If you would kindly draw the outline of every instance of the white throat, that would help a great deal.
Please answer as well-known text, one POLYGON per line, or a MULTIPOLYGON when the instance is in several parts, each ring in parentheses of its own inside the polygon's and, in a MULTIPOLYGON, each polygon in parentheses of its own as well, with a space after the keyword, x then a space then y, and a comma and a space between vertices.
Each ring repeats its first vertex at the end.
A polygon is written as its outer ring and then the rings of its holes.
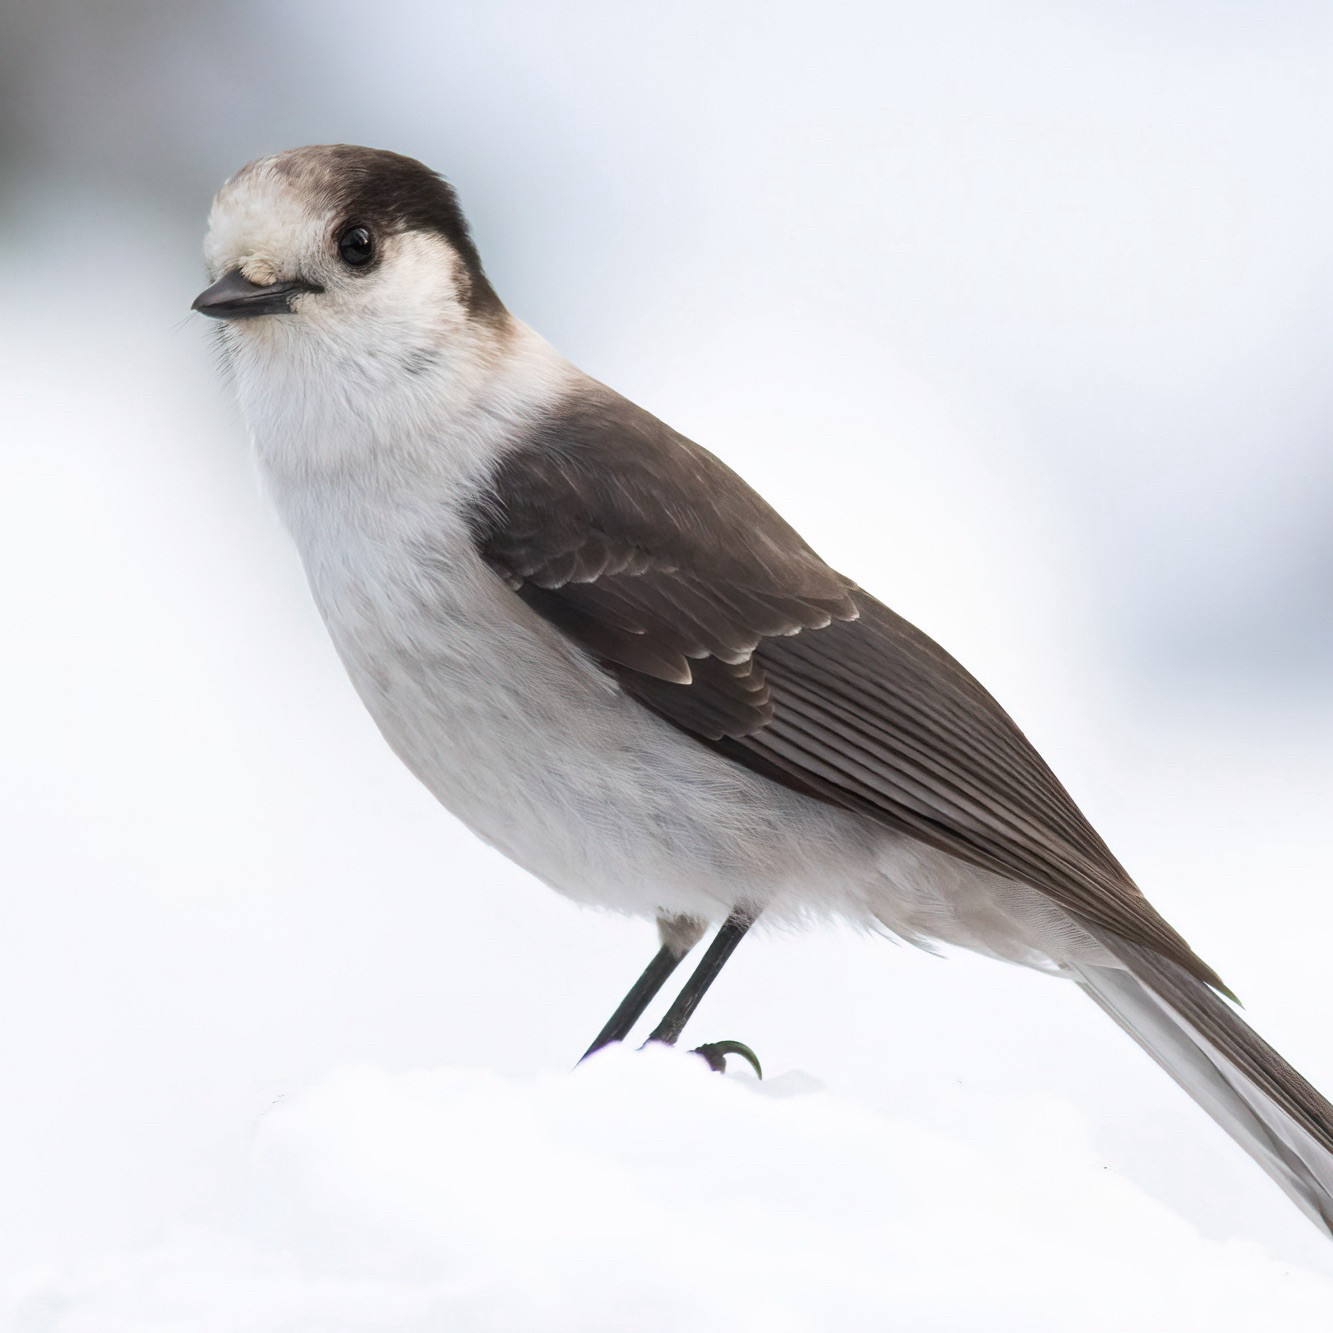
POLYGON ((467 325, 425 347, 369 336, 356 347, 329 338, 318 328, 296 320, 265 337, 237 339, 231 349, 238 394, 264 481, 304 555, 318 532, 327 540, 330 523, 374 533, 398 528, 422 507, 457 509, 478 490, 500 455, 526 437, 531 423, 549 412, 577 381, 579 373, 526 325, 512 319, 502 330, 467 325))

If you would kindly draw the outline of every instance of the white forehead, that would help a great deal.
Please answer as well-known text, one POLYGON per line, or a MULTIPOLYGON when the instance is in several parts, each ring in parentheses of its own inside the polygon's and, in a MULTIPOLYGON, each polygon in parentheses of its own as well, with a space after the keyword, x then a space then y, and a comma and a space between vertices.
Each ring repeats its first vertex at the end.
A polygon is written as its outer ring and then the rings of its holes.
POLYGON ((223 185, 213 201, 204 248, 205 262, 213 277, 238 266, 251 281, 268 282, 293 275, 293 267, 319 251, 330 223, 331 203, 313 174, 295 171, 285 159, 276 156, 249 164, 223 185))

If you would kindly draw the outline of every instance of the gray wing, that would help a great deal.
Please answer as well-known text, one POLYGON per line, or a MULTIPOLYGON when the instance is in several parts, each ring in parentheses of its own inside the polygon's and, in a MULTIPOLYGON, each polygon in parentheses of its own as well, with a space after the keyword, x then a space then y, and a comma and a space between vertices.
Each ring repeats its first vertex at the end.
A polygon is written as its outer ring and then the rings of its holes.
POLYGON ((1145 899, 1015 724, 975 679, 933 641, 822 562, 783 519, 718 459, 638 408, 597 385, 576 399, 500 463, 474 512, 473 526, 479 552, 520 598, 594 658, 636 701, 735 762, 822 800, 857 810, 977 866, 1029 884, 1089 923, 1163 954, 1212 987, 1222 983, 1145 899))

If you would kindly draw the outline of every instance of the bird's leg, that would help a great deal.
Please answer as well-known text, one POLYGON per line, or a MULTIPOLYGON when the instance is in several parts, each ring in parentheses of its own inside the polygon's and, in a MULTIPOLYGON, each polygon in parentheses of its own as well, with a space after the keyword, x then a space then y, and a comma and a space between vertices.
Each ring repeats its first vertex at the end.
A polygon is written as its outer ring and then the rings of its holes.
MULTIPOLYGON (((687 1022, 725 963, 755 919, 755 913, 736 908, 719 930, 696 969, 649 1039, 674 1045, 687 1022)), ((739 1042, 725 1041, 705 1045, 697 1050, 714 1070, 725 1070, 725 1055, 738 1054, 747 1059, 762 1077, 758 1060, 750 1049, 739 1042)))
POLYGON ((657 922, 661 947, 584 1055, 583 1060, 605 1046, 624 1039, 680 962, 704 934, 706 924, 693 917, 678 916, 659 916, 657 922))

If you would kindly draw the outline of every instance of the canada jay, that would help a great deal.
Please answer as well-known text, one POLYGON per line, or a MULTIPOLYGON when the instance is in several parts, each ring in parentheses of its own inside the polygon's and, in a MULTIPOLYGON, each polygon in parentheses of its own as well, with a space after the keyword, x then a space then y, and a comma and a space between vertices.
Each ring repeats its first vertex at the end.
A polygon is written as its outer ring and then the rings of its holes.
MULTIPOLYGON (((623 1039, 676 965, 714 922, 722 925, 695 974, 652 1035, 671 1042, 752 921, 835 912, 919 943, 942 942, 1060 974, 1081 987, 1192 1095, 1323 1228, 1333 1233, 1333 1106, 1239 1018, 1220 979, 1147 901, 1016 726, 980 684, 936 644, 821 559, 770 506, 714 456, 571 365, 507 310, 490 285, 450 185, 418 162, 388 152, 341 145, 299 148, 248 164, 220 189, 205 242, 210 285, 193 307, 216 320, 266 484, 300 550, 316 602, 354 685, 391 747, 436 797, 483 839, 570 898, 657 919, 661 948, 592 1047, 623 1039)), ((717 1064, 738 1044, 704 1051, 717 1064)))

